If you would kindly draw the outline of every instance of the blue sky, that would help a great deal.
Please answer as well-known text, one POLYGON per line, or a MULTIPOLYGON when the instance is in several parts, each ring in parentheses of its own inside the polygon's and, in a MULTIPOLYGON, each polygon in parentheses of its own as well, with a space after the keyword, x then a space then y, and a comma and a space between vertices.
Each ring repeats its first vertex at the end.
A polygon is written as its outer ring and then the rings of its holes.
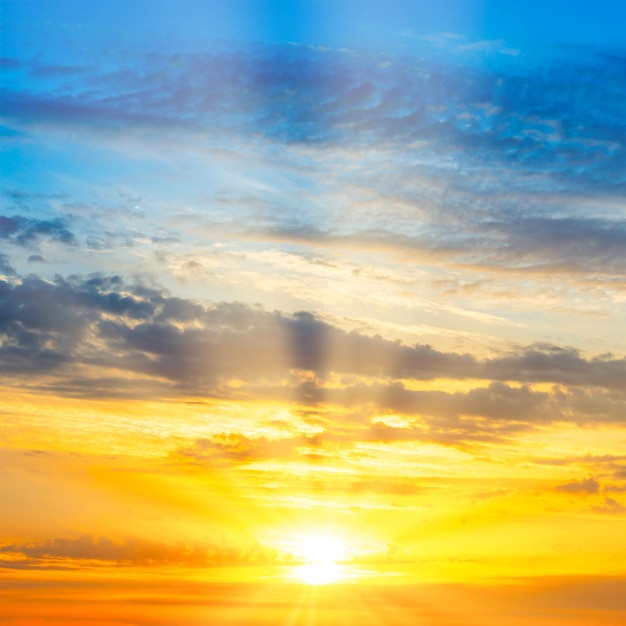
MULTIPOLYGON (((319 308, 319 287, 307 288, 308 279, 319 281, 311 259, 343 260, 361 279, 379 263, 394 277, 380 293, 380 318, 395 280, 430 284, 418 299, 420 323, 448 316, 457 334, 464 325, 495 324, 500 340, 513 341, 531 311, 505 294, 526 290, 550 302, 539 337, 522 330, 523 339, 576 343, 563 329, 556 310, 604 315, 618 307, 624 267, 620 253, 626 237, 620 204, 624 185, 623 58, 616 29, 621 5, 600 2, 590 16, 588 3, 477 3, 458 0, 432 6, 422 3, 352 3, 298 2, 170 3, 4 3, 4 48, 4 215, 18 220, 6 229, 8 253, 19 274, 36 268, 44 275, 107 271, 148 277, 188 296, 249 300, 290 310, 319 308), (217 278, 192 287, 187 274, 197 263, 217 278), (248 293, 237 276, 256 274, 256 266, 267 272, 248 293), (194 254, 205 245, 212 251, 202 261, 194 254), (278 285, 273 269, 288 262, 278 285), (501 287, 500 277, 509 278, 516 288, 501 287)), ((392 313, 393 323, 405 324, 409 316, 402 306, 392 313)), ((324 313, 346 315, 339 302, 324 313)), ((351 316, 359 309, 353 297, 346 300, 351 316)))
POLYGON ((623 40, 622 25, 626 10, 618 0, 601 0, 591 3, 586 0, 549 0, 545 2, 503 2, 499 0, 444 0, 437 2, 398 0, 387 2, 346 0, 339 2, 324 0, 237 0, 227 3, 186 0, 176 5, 163 1, 149 2, 38 2, 28 0, 24 2, 5 2, 3 11, 6 26, 4 46, 11 45, 14 37, 28 42, 27 34, 34 36, 44 32, 49 36, 54 28, 71 29, 79 24, 107 38, 122 37, 128 32, 142 32, 186 39, 225 37, 268 42, 285 41, 320 45, 372 40, 387 46, 397 43, 400 33, 410 30, 419 36, 443 32, 457 33, 474 40, 505 38, 509 45, 526 47, 556 43, 618 43, 623 40))

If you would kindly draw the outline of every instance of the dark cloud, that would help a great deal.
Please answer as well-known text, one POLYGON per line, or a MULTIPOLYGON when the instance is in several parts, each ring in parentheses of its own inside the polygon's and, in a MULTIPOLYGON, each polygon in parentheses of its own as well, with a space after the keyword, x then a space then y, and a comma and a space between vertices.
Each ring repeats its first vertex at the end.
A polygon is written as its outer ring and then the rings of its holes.
POLYGON ((40 255, 34 254, 36 255, 31 255, 27 258, 28 263, 47 263, 46 259, 40 255))
POLYGON ((538 422, 546 420, 557 420, 560 416, 558 409, 551 400, 550 394, 532 391, 527 387, 513 387, 500 382, 494 382, 485 388, 477 388, 464 392, 449 393, 441 391, 415 391, 406 389, 402 383, 370 385, 361 384, 348 387, 344 390, 329 393, 329 398, 345 405, 358 402, 372 402, 385 411, 396 412, 404 414, 416 414, 456 418, 460 416, 479 416, 495 420, 506 419, 511 421, 538 422))
POLYGON ((6 276, 18 276, 13 266, 11 265, 9 257, 5 254, 0 254, 0 272, 6 276))
MULTIPOLYGON (((139 284, 129 285, 117 276, 59 277, 51 282, 32 276, 12 283, 0 281, 0 369, 6 377, 30 375, 30 384, 68 394, 101 397, 149 393, 270 398, 310 405, 329 403, 347 407, 370 405, 375 411, 414 415, 462 430, 473 418, 509 424, 510 433, 519 425, 563 420, 618 422, 623 418, 625 401, 626 360, 605 355, 588 360, 572 349, 540 344, 482 361, 471 355, 439 351, 425 344, 408 345, 338 329, 307 312, 286 315, 238 303, 220 303, 207 307, 139 284), (439 378, 492 380, 487 387, 456 393, 408 390, 398 379, 429 380, 439 378), (385 380, 376 383, 347 380, 343 386, 326 386, 329 374, 385 380), (527 383, 549 382, 567 385, 548 392, 532 390, 527 383), (100 373, 97 379, 83 377, 85 364, 100 373), (140 378, 125 381, 118 370, 131 372, 140 378), (227 385, 232 378, 244 382, 238 388, 227 385), (48 376, 45 381, 36 378, 44 373, 48 376)), ((399 430, 385 436, 400 436, 399 430)))
POLYGON ((510 354, 487 360, 484 365, 485 377, 508 380, 553 382, 568 385, 595 385, 608 388, 623 389, 623 385, 626 380, 626 358, 616 359, 610 354, 600 356, 590 359, 583 358, 578 350, 543 343, 539 343, 510 354))
POLYGON ((152 311, 152 305, 141 299, 112 290, 122 282, 114 277, 109 279, 93 278, 79 283, 59 279, 53 284, 32 276, 15 285, 0 281, 0 335, 3 340, 0 349, 0 370, 6 373, 20 374, 26 372, 39 373, 58 369, 67 364, 81 362, 80 354, 90 347, 89 337, 92 325, 104 315, 109 314, 137 319, 152 311))
POLYGON ((576 494, 597 494, 600 489, 600 484, 593 478, 588 478, 578 481, 572 481, 568 483, 556 486, 555 490, 563 493, 576 494))
POLYGON ((66 222, 62 219, 58 218, 49 220, 37 220, 18 215, 8 217, 0 214, 0 238, 8 240, 21 246, 27 246, 35 244, 40 239, 50 239, 66 245, 76 245, 77 241, 73 233, 68 230, 66 222))

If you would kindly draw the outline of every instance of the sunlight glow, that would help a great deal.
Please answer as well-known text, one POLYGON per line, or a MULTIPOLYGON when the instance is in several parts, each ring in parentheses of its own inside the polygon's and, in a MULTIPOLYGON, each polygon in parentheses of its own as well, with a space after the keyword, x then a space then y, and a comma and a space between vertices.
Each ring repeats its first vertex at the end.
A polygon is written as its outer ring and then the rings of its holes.
POLYGON ((326 564, 335 563, 344 559, 347 551, 345 544, 337 538, 327 535, 318 535, 315 534, 302 537, 299 549, 299 555, 305 558, 309 563, 316 564, 326 564))
POLYGON ((306 584, 313 585, 331 584, 346 577, 345 568, 338 564, 347 557, 347 547, 343 542, 333 536, 322 534, 311 534, 300 537, 295 544, 293 550, 294 555, 304 560, 306 564, 296 567, 293 572, 295 577, 306 584))
POLYGON ((323 585, 332 584, 341 580, 345 579, 347 575, 344 568, 335 563, 330 562, 328 563, 312 563, 297 567, 293 571, 295 578, 308 585, 323 585))

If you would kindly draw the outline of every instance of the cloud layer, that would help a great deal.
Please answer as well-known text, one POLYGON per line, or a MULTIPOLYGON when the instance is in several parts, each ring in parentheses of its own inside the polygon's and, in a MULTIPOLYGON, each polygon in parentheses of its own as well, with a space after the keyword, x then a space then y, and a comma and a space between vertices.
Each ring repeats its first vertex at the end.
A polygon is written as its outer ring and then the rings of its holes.
POLYGON ((621 424, 626 406, 623 383, 626 378, 626 359, 606 354, 588 359, 572 348, 538 344, 482 359, 467 353, 444 352, 423 344, 411 345, 341 329, 307 312, 288 314, 234 302, 203 305, 142 284, 127 284, 118 276, 71 277, 48 282, 33 276, 0 283, 0 368, 6 380, 30 389, 84 398, 190 398, 273 401, 299 406, 364 412, 360 419, 327 418, 319 436, 297 434, 292 440, 250 440, 237 433, 212 441, 200 441, 181 455, 220 457, 235 462, 251 458, 286 456, 299 447, 314 448, 324 442, 375 441, 389 443, 404 441, 427 441, 447 444, 503 441, 522 431, 560 422, 587 424, 621 424), (419 384, 434 381, 472 381, 473 388, 451 392, 440 382, 439 390, 419 389, 419 384), (405 415, 403 425, 386 422, 384 415, 405 415))
POLYGON ((540 382, 620 390, 626 375, 626 360, 609 354, 587 359, 573 348, 539 344, 523 348, 497 357, 480 360, 470 354, 443 353, 426 344, 407 345, 340 329, 306 311, 288 315, 238 303, 221 303, 205 306, 147 286, 127 284, 118 276, 71 277, 50 282, 31 276, 17 281, 0 283, 1 293, 0 327, 4 337, 0 356, 3 360, 5 375, 44 372, 56 366, 77 364, 124 370, 161 378, 196 392, 212 389, 219 379, 238 378, 252 381, 284 375, 291 370, 309 371, 323 377, 331 372, 372 378, 429 380, 437 378, 466 378, 535 383, 540 382))

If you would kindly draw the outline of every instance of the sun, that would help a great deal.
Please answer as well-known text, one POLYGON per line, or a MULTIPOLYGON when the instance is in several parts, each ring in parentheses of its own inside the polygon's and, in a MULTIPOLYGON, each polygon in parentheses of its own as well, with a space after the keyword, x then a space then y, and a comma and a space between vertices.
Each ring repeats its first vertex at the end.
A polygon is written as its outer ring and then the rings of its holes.
POLYGON ((306 584, 313 585, 331 584, 345 577, 344 569, 340 564, 347 556, 347 548, 343 541, 330 535, 322 534, 309 534, 299 537, 294 543, 293 554, 298 558, 303 560, 304 564, 295 568, 294 573, 297 578, 306 584))
POLYGON ((346 555, 346 546, 342 541, 333 536, 321 534, 310 534, 302 537, 300 541, 300 553, 309 563, 324 564, 335 563, 344 559, 346 555))

